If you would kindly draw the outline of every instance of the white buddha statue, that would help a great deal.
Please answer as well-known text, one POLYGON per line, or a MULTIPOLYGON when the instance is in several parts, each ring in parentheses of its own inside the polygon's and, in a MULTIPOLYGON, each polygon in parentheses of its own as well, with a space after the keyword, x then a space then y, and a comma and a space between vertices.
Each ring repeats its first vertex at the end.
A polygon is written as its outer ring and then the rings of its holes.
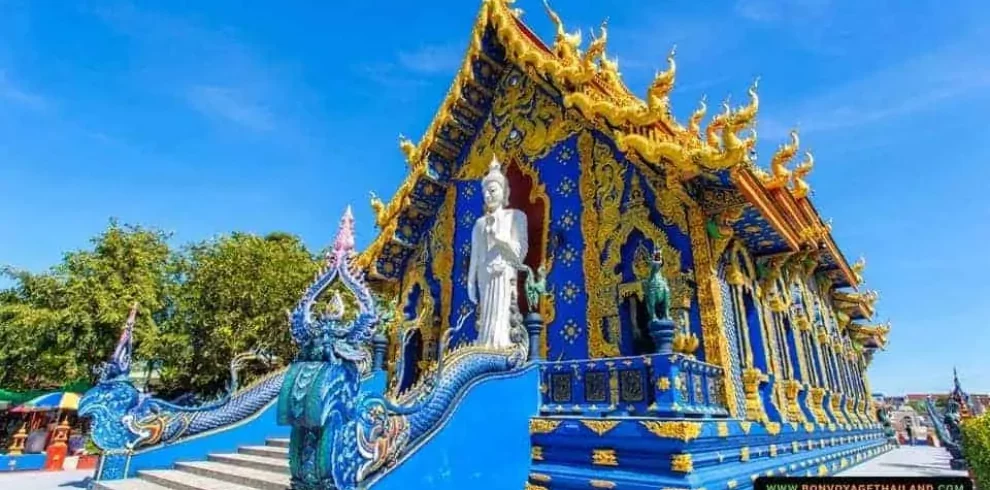
POLYGON ((507 208, 509 195, 509 185, 498 160, 493 157, 489 171, 482 182, 485 210, 485 214, 477 220, 472 232, 471 251, 468 275, 468 297, 474 303, 480 303, 480 311, 478 319, 478 344, 499 348, 508 348, 514 344, 510 339, 512 304, 516 297, 516 284, 518 273, 526 256, 528 245, 526 215, 520 211, 507 208))

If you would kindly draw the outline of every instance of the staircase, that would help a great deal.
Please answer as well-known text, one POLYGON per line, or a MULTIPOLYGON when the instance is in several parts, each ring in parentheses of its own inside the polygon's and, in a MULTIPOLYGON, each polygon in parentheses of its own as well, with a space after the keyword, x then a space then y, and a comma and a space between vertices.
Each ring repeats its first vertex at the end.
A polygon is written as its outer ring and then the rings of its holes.
POLYGON ((174 469, 139 471, 136 478, 112 481, 95 482, 93 490, 282 490, 289 489, 290 478, 288 454, 289 439, 268 439, 264 446, 241 446, 235 454, 211 454, 206 461, 176 463, 174 469))

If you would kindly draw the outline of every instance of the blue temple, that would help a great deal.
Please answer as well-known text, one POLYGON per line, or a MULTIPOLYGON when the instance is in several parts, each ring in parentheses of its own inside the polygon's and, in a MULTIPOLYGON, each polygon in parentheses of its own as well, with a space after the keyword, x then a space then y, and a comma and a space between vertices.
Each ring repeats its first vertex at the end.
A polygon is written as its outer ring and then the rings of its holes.
MULTIPOLYGON (((553 44, 540 42, 507 0, 483 0, 463 64, 421 143, 401 142, 411 171, 389 203, 373 198, 378 234, 362 252, 355 251, 351 209, 345 213, 332 251, 288 318, 299 353, 288 369, 211 405, 187 410, 142 396, 126 380, 124 355, 114 357, 104 379, 82 403, 98 428, 98 443, 113 454, 185 439, 198 432, 220 431, 274 407, 270 419, 289 434, 289 484, 293 489, 420 488, 748 489, 760 475, 832 475, 892 448, 871 400, 867 370, 875 352, 885 347, 890 326, 870 324, 878 294, 862 288, 865 262, 848 263, 811 201, 807 177, 815 162, 811 154, 789 169, 801 146, 796 132, 770 157, 767 171, 757 166, 753 128, 760 103, 755 82, 744 106, 725 105, 711 118, 704 103, 682 124, 671 115, 669 97, 677 73, 673 54, 641 100, 628 89, 608 51, 605 27, 584 47, 547 5, 557 30, 553 44), (482 179, 493 158, 501 161, 510 190, 508 207, 526 214, 527 254, 522 269, 541 272, 542 301, 513 305, 528 314, 513 326, 514 347, 498 349, 478 343, 477 311, 467 289, 474 225, 484 213, 482 179)), ((132 474, 125 468, 111 472, 118 477, 132 474)))

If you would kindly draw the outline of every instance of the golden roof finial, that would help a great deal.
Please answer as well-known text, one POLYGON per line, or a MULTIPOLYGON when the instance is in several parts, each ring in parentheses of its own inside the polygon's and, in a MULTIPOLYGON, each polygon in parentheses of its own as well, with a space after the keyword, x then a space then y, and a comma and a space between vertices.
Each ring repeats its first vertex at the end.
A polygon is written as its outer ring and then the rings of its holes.
POLYGON ((608 18, 603 20, 600 28, 601 30, 601 37, 596 37, 593 30, 591 32, 592 41, 589 45, 587 52, 583 55, 583 61, 586 63, 593 63, 600 59, 604 58, 608 35, 607 34, 607 28, 608 18))
POLYGON ((718 131, 726 125, 728 119, 731 115, 730 96, 727 95, 722 103, 723 111, 712 118, 705 130, 706 136, 706 143, 715 149, 721 145, 721 139, 717 136, 718 131))
POLYGON ((749 104, 743 106, 736 110, 727 124, 737 131, 751 124, 755 121, 759 106, 759 97, 757 91, 760 78, 756 77, 747 92, 749 96, 750 100, 749 104))
POLYGON ((667 57, 668 66, 667 70, 661 72, 657 72, 653 81, 647 92, 647 103, 650 109, 654 109, 666 108, 668 95, 673 89, 676 73, 676 64, 675 60, 676 50, 676 44, 671 49, 667 57))
POLYGON ((575 60, 578 56, 578 49, 581 43, 581 35, 580 30, 573 33, 567 33, 563 23, 559 15, 551 8, 548 0, 543 0, 544 6, 547 13, 556 28, 554 47, 557 55, 566 60, 575 60))
POLYGON ((399 134, 399 143, 400 149, 405 156, 406 162, 411 169, 415 164, 418 158, 418 148, 412 141, 401 134, 399 134))
POLYGON ((608 73, 617 77, 621 75, 619 71, 619 62, 617 56, 613 59, 603 55, 601 59, 601 66, 603 70, 608 73))
POLYGON ((705 116, 707 111, 706 99, 706 95, 703 95, 699 102, 699 106, 691 115, 688 126, 691 132, 700 137, 701 133, 701 123, 705 116))
POLYGON ((792 176, 793 190, 792 194, 797 198, 803 198, 807 197, 810 191, 810 187, 805 180, 806 176, 810 173, 814 165, 814 159, 812 153, 809 151, 805 153, 805 159, 798 165, 795 168, 792 176))
POLYGON ((858 260, 850 266, 851 269, 855 276, 856 276, 857 282, 862 282, 862 273, 864 272, 866 264, 866 260, 864 256, 860 256, 858 260))
POLYGON ((746 158, 748 163, 752 165, 753 153, 758 138, 757 131, 755 126, 749 128, 749 136, 743 140, 743 147, 745 151, 744 157, 746 158))
POLYGON ((370 194, 370 204, 373 209, 375 216, 376 225, 380 227, 383 223, 385 216, 385 210, 386 206, 373 190, 370 194))
POLYGON ((795 129, 790 132, 791 143, 787 144, 782 144, 772 157, 770 165, 771 175, 770 179, 765 183, 766 187, 770 189, 780 188, 786 185, 790 177, 791 173, 785 166, 795 155, 799 148, 799 139, 797 130, 795 129))

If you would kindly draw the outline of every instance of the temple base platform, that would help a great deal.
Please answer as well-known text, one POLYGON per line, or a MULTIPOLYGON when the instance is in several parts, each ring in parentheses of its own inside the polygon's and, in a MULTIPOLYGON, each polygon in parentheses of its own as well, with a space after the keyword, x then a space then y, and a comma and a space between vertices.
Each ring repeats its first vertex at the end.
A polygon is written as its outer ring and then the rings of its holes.
POLYGON ((757 423, 734 419, 702 420, 640 418, 593 418, 544 416, 531 419, 532 463, 527 485, 528 489, 600 488, 621 490, 703 488, 708 490, 749 488, 759 476, 824 476, 836 473, 894 448, 878 424, 858 425, 832 425, 785 423, 757 423))

